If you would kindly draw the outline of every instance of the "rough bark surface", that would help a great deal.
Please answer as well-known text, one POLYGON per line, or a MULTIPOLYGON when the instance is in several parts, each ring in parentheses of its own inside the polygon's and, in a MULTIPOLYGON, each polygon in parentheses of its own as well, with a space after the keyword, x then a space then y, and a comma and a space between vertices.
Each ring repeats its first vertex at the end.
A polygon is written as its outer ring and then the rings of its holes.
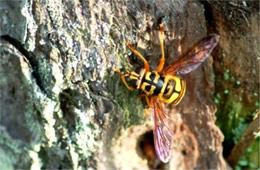
MULTIPOLYGON (((253 138, 245 142, 245 140, 243 145, 247 145, 246 151, 242 158, 240 154, 234 155, 231 151, 236 148, 244 148, 239 145, 239 141, 243 136, 241 135, 250 129, 250 124, 253 123, 253 119, 259 110, 260 100, 260 62, 259 58, 260 42, 260 17, 259 13, 260 7, 260 1, 229 1, 225 3, 221 2, 203 1, 206 10, 205 12, 208 23, 208 29, 214 32, 218 32, 221 38, 219 45, 221 47, 214 51, 213 55, 214 61, 215 83, 215 93, 214 101, 217 105, 218 110, 216 114, 218 118, 217 123, 226 137, 223 143, 224 148, 223 157, 229 157, 228 162, 234 167, 242 169, 255 169, 260 167, 260 153, 259 137, 253 138), (230 159, 235 159, 240 162, 236 164, 230 159), (241 159, 237 160, 239 156, 241 159), (247 144, 252 143, 250 146, 247 144)), ((258 127, 260 126, 260 122, 258 122, 258 127)), ((253 133, 257 134, 257 130, 253 133)))
POLYGON ((172 152, 172 159, 166 166, 158 161, 150 144, 153 139, 151 135, 152 125, 150 118, 143 115, 144 104, 137 99, 138 93, 126 90, 118 75, 111 71, 112 67, 133 69, 143 64, 126 47, 125 42, 130 41, 147 58, 152 68, 156 68, 160 55, 160 46, 158 36, 158 25, 164 22, 165 32, 166 66, 174 60, 194 43, 208 34, 207 29, 203 4, 198 1, 148 1, 144 0, 136 1, 110 1, 94 0, 82 1, 22 0, 20 1, 1 1, 0 16, 0 113, 0 169, 26 168, 39 169, 78 169, 82 168, 105 169, 154 169, 158 168, 171 169, 227 169, 226 165, 222 155, 222 147, 223 135, 215 123, 215 116, 216 108, 210 97, 214 91, 214 79, 212 65, 213 59, 209 58, 200 68, 190 74, 183 77, 187 82, 187 91, 183 101, 176 107, 170 105, 168 109, 174 119, 182 122, 180 135, 176 138, 172 152), (142 149, 144 144, 149 149, 142 149))

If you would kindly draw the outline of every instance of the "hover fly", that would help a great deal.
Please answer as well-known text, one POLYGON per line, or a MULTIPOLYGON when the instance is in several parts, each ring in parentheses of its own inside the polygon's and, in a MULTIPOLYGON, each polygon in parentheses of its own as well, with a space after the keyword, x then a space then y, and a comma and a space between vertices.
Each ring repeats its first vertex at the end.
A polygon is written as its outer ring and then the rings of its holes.
POLYGON ((159 36, 161 51, 162 55, 156 70, 150 71, 148 63, 144 57, 128 42, 126 44, 134 54, 138 56, 144 63, 144 68, 139 69, 136 71, 129 72, 128 70, 126 74, 121 73, 119 69, 112 69, 119 74, 122 80, 126 87, 130 90, 138 89, 142 92, 141 97, 145 97, 146 102, 148 106, 152 111, 152 117, 154 121, 154 141, 156 153, 158 157, 162 162, 167 163, 170 158, 170 153, 174 134, 174 129, 170 126, 170 122, 169 115, 165 112, 164 103, 170 104, 172 103, 176 105, 181 101, 185 93, 186 89, 186 82, 181 78, 175 75, 185 74, 189 73, 199 67, 199 65, 209 57, 212 51, 219 42, 219 36, 215 34, 210 35, 197 42, 193 47, 188 50, 182 55, 174 62, 168 66, 169 67, 164 68, 165 61, 164 44, 164 31, 163 26, 161 23, 160 26, 159 36))

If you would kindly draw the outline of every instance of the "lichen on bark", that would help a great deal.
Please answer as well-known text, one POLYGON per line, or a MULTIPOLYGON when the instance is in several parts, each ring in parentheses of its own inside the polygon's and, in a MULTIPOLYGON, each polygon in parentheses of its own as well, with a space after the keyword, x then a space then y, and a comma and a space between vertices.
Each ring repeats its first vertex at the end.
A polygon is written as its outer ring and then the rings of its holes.
POLYGON ((17 3, 9 1, 1 1, 0 41, 0 108, 0 137, 0 167, 5 168, 58 169, 83 169, 87 168, 100 169, 145 169, 161 167, 175 169, 209 168, 220 169, 225 167, 222 155, 222 145, 223 137, 215 123, 215 106, 211 100, 214 88, 214 79, 212 66, 213 58, 208 59, 199 69, 184 77, 187 81, 187 94, 182 102, 178 107, 170 106, 169 110, 176 119, 180 118, 183 122, 182 129, 182 135, 175 141, 173 150, 174 156, 168 165, 161 164, 153 157, 153 163, 145 157, 140 144, 146 134, 151 134, 152 128, 152 121, 143 114, 145 103, 137 99, 138 92, 129 91, 121 81, 119 76, 113 73, 112 67, 132 70, 144 64, 126 48, 125 42, 129 41, 146 57, 152 68, 156 68, 160 55, 160 45, 158 37, 158 24, 163 23, 165 27, 166 66, 172 62, 195 42, 208 34, 206 24, 213 24, 205 20, 204 4, 198 1, 112 1, 93 0, 83 1, 23 1, 17 3))

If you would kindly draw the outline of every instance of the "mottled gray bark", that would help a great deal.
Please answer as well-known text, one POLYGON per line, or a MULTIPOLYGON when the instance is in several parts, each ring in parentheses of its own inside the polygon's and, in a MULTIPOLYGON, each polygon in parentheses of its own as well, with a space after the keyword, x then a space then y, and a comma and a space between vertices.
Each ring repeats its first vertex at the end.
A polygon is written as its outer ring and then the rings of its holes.
POLYGON ((0 166, 5 169, 20 168, 45 169, 73 169, 87 168, 102 169, 147 169, 151 168, 180 169, 227 169, 226 165, 222 155, 222 147, 223 135, 215 123, 215 116, 216 108, 211 99, 214 88, 214 79, 212 65, 213 59, 209 58, 200 68, 190 74, 183 77, 187 82, 187 93, 183 100, 177 107, 169 106, 168 110, 171 114, 173 119, 180 119, 182 123, 181 135, 174 141, 171 160, 168 165, 161 164, 151 151, 151 157, 139 146, 144 134, 152 131, 152 123, 149 117, 143 115, 144 104, 137 99, 138 93, 126 90, 118 75, 111 71, 112 67, 133 69, 143 64, 126 47, 125 42, 130 41, 147 58, 152 68, 156 68, 160 55, 160 46, 158 38, 158 24, 164 23, 165 31, 166 66, 168 65, 195 42, 208 34, 203 4, 197 1, 148 1, 144 0, 136 1, 98 1, 94 0, 84 1, 23 1, 1 1, 0 16, 1 20, 0 31, 1 36, 0 49, 0 111, 1 115, 0 126, 0 166))

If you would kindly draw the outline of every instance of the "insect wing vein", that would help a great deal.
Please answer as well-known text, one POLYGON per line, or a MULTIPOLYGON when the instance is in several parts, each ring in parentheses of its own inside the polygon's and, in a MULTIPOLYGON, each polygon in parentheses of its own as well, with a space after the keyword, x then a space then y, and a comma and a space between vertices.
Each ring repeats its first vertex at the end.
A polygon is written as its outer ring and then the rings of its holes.
POLYGON ((162 108, 162 106, 156 98, 153 98, 153 112, 152 114, 154 122, 154 140, 156 153, 158 157, 161 161, 165 163, 169 161, 172 143, 173 137, 173 130, 171 124, 170 125, 171 122, 169 118, 165 118, 168 116, 165 116, 164 108, 162 108), (164 116, 159 116, 162 115, 164 116))
POLYGON ((177 72, 181 74, 186 74, 196 69, 204 60, 210 56, 210 54, 217 44, 218 44, 219 40, 219 35, 213 34, 212 34, 205 38, 204 38, 198 42, 194 45, 188 50, 182 56, 178 57, 179 59, 171 64, 163 70, 163 75, 172 74, 170 75, 175 75, 177 72))

